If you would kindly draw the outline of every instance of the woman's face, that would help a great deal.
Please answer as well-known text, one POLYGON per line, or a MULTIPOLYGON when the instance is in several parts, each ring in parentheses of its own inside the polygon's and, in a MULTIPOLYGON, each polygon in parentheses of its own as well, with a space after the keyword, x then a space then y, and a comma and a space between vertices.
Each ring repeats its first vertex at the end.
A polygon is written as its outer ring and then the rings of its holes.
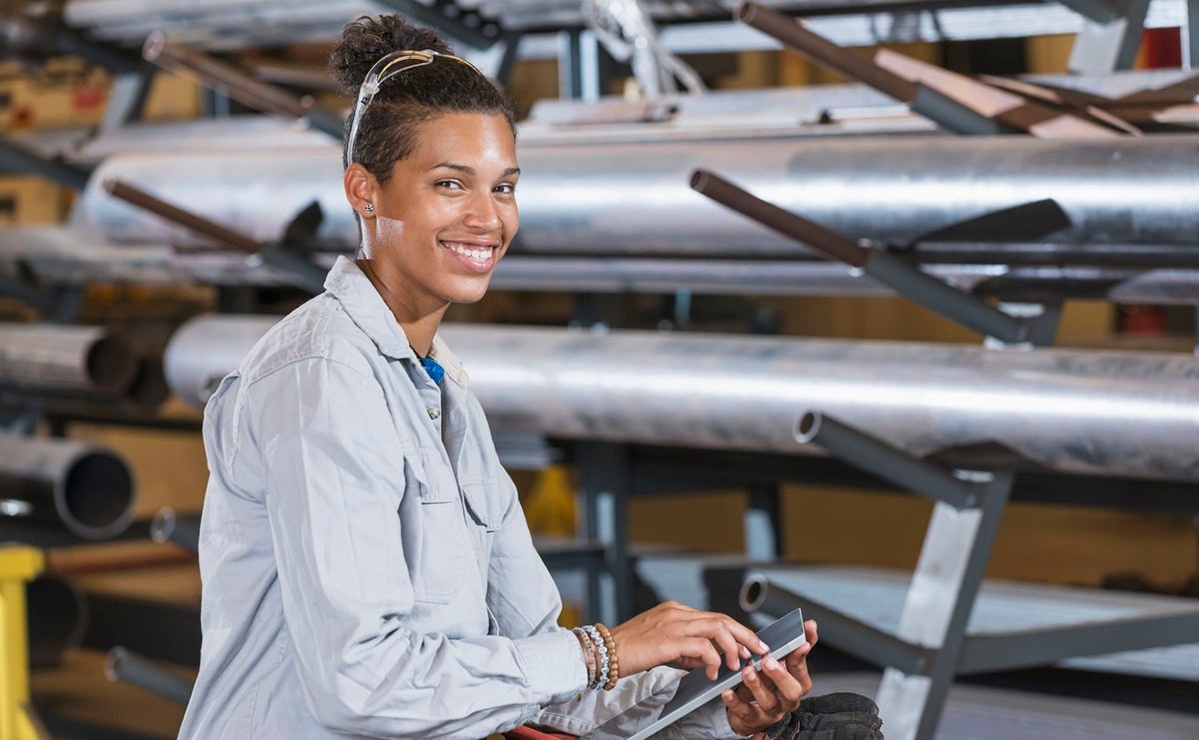
POLYGON ((493 270, 506 251, 519 226, 515 189, 519 175, 513 132, 506 118, 500 114, 458 113, 436 117, 422 124, 412 155, 394 165, 392 176, 380 190, 369 247, 373 267, 390 292, 419 315, 445 308, 450 303, 470 303, 483 298, 493 270))

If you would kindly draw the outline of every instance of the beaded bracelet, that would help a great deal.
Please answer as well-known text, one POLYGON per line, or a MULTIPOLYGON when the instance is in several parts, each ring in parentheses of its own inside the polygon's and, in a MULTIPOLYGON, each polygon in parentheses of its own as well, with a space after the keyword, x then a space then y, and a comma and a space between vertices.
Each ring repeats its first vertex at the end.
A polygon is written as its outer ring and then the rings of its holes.
POLYGON ((596 623, 595 628, 600 634, 606 649, 610 664, 610 671, 608 679, 603 685, 604 691, 610 691, 615 687, 619 678, 619 662, 615 642, 606 626, 601 623, 596 623))
POLYGON ((585 625, 582 628, 591 639, 595 645, 599 666, 599 675, 595 684, 589 688, 598 689, 607 685, 610 679, 610 657, 608 648, 606 644, 603 640, 596 626, 590 625, 585 625))
POLYGON ((590 689, 598 681, 598 673, 595 647, 587 633, 581 628, 576 627, 571 630, 579 641, 583 652, 585 665, 587 673, 587 685, 590 689))

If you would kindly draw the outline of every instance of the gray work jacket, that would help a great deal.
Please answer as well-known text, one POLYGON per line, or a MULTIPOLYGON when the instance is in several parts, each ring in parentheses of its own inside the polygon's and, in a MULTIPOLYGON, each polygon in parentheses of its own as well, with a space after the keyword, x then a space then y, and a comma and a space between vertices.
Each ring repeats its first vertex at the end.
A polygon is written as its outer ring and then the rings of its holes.
MULTIPOLYGON (((640 699, 666 700, 679 672, 663 668, 622 681, 614 692, 587 691, 584 662, 576 637, 556 625, 562 602, 534 547, 513 485, 500 464, 481 408, 456 357, 436 338, 431 354, 447 371, 439 387, 420 366, 401 329, 370 282, 353 262, 342 257, 328 275, 325 292, 280 321, 218 387, 205 411, 204 437, 210 474, 200 533, 203 644, 200 672, 179 736, 187 739, 478 738, 531 721, 579 735, 640 699)), ((669 734, 712 738, 733 736, 721 705, 715 703, 669 734)))

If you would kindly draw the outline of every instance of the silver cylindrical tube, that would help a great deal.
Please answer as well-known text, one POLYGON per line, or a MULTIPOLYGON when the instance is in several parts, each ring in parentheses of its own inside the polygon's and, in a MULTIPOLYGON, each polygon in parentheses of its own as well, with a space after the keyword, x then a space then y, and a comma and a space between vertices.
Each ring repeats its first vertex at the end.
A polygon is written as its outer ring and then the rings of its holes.
POLYGON ((39 324, 0 324, 0 384, 38 391, 116 395, 128 388, 136 373, 137 359, 129 345, 100 327, 88 327, 39 324))
POLYGON ((134 483, 132 474, 126 462, 114 452, 84 442, 48 439, 37 439, 0 435, 0 516, 11 516, 21 521, 62 526, 82 538, 96 540, 116 537, 128 527, 133 518, 134 483))
POLYGON ((186 322, 171 338, 164 355, 164 368, 168 385, 175 394, 188 403, 203 405, 224 376, 235 370, 246 353, 275 322, 276 318, 257 316, 224 316, 220 317, 203 317, 186 322), (195 350, 205 346, 210 354, 196 354, 195 350))
MULTIPOLYGON (((1188 136, 1163 135, 1098 141, 1043 140, 1032 137, 867 137, 812 140, 776 138, 674 142, 564 144, 548 138, 521 142, 521 226, 513 252, 572 254, 649 254, 813 257, 807 249, 702 197, 687 186, 692 169, 703 167, 724 175, 756 195, 846 236, 902 243, 953 223, 1035 200, 1055 198, 1074 225, 1045 240, 1075 246, 1167 245, 1190 251, 1199 222, 1199 149, 1188 136)), ((195 242, 196 238, 107 195, 98 183, 117 177, 259 240, 278 240, 290 218, 315 199, 326 213, 320 237, 349 246, 357 244, 357 225, 343 193, 339 152, 333 144, 283 150, 115 155, 100 166, 72 215, 77 225, 95 228, 118 242, 195 242), (228 174, 232 167, 245 175, 231 188, 228 174)))
POLYGON ((171 542, 193 553, 198 552, 200 518, 200 514, 179 514, 171 507, 163 507, 154 514, 150 524, 150 535, 152 540, 158 543, 171 542))
MULTIPOLYGON (((954 447, 998 441, 1029 460, 1060 471, 1199 481, 1199 461, 1191 449, 1199 434, 1199 357, 1183 354, 1048 349, 993 350, 967 345, 796 339, 644 332, 593 333, 558 329, 449 324, 439 332, 463 360, 477 394, 494 428, 570 438, 790 453, 804 452, 794 438, 795 419, 806 409, 820 410, 919 457, 954 447)), ((171 340, 167 354, 167 375, 185 381, 174 392, 191 401, 200 401, 198 378, 218 378, 233 368, 276 319, 265 317, 201 317, 186 324, 171 340)))
POLYGON ((187 705, 192 691, 192 684, 183 678, 147 659, 133 653, 121 646, 115 646, 107 653, 104 671, 107 678, 114 682, 124 682, 161 697, 182 705, 187 705))

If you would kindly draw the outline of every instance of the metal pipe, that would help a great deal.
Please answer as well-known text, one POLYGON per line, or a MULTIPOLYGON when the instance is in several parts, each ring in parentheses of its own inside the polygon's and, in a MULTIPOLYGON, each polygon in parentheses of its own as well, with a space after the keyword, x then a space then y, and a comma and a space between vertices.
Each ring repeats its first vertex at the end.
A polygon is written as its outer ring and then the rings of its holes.
POLYGON ((794 18, 752 2, 742 2, 735 11, 736 19, 780 41, 783 45, 823 66, 863 83, 901 102, 909 103, 917 96, 917 85, 810 31, 794 18))
POLYGON ((104 672, 109 681, 127 683, 160 697, 182 705, 187 705, 193 688, 192 683, 143 657, 131 652, 122 646, 114 646, 107 654, 104 668, 104 672))
POLYGON ((9 435, 0 436, 0 516, 10 516, 37 523, 54 523, 85 539, 100 540, 117 536, 129 526, 133 517, 134 492, 132 475, 125 461, 113 452, 82 442, 62 440, 21 438, 9 435))
POLYGON ((152 540, 158 543, 171 542, 193 553, 198 552, 199 540, 200 513, 179 515, 172 507, 163 507, 156 512, 150 524, 150 535, 152 540))
POLYGON ((265 113, 298 119, 338 140, 342 137, 343 122, 340 118, 317 107, 312 96, 300 97, 254 79, 240 69, 169 39, 162 31, 155 31, 148 36, 143 47, 143 58, 168 70, 197 79, 202 85, 225 93, 238 102, 265 113))
POLYGON ((223 377, 237 368, 246 353, 277 320, 271 317, 255 316, 225 316, 221 317, 204 317, 187 321, 171 338, 164 354, 164 368, 167 381, 172 391, 185 401, 197 405, 203 405, 212 394, 223 377), (203 347, 211 354, 203 354, 203 347))
POLYGON ((932 656, 932 651, 909 643, 896 636, 780 586, 770 581, 768 573, 752 572, 747 574, 738 597, 740 608, 750 614, 760 613, 775 619, 797 608, 801 609, 806 619, 815 619, 820 626, 822 636, 840 649, 875 665, 895 667, 908 673, 916 673, 923 670, 932 656))
POLYGON ((171 221, 204 236, 223 242, 224 245, 252 254, 258 253, 263 246, 247 236, 213 221, 198 216, 193 213, 175 206, 130 183, 115 179, 105 179, 102 183, 103 188, 112 195, 154 215, 171 221))
POLYGON ((117 395, 129 388, 137 370, 137 359, 131 347, 123 340, 101 327, 87 327, 38 324, 0 324, 0 386, 16 387, 24 390, 103 395, 117 395))
MULTIPOLYGON (((818 408, 917 456, 969 445, 998 441, 1028 460, 1059 471, 1199 482, 1199 460, 1192 449, 1199 427, 1199 358, 1189 354, 1048 349, 994 350, 964 345, 797 339, 644 332, 592 333, 560 329, 446 324, 439 332, 463 359, 475 390, 495 429, 541 433, 547 436, 721 449, 805 453, 793 438, 795 419, 805 409, 818 408)), ((167 375, 176 394, 192 403, 203 402, 216 380, 233 369, 276 318, 206 316, 187 322, 169 341, 166 357, 167 375)))
MULTIPOLYGON (((611 255, 811 259, 814 253, 789 239, 713 204, 687 187, 690 173, 699 167, 716 171, 760 197, 849 237, 899 245, 958 222, 1033 201, 1054 198, 1074 225, 1044 240, 1048 243, 1098 249, 1109 256, 1124 246, 1151 245, 1174 248, 1183 259, 1194 258, 1194 236, 1199 229, 1199 150, 1190 136, 1160 135, 1099 141, 1042 140, 1031 137, 883 137, 803 139, 775 138, 577 145, 522 139, 518 152, 525 173, 520 184, 521 226, 511 254, 611 255)), ((343 192, 341 164, 336 146, 330 144, 255 151, 168 152, 115 155, 105 160, 76 204, 71 221, 120 243, 202 244, 195 235, 111 198, 99 185, 106 179, 122 179, 262 242, 278 241, 294 215, 317 199, 325 216, 317 239, 350 252, 358 244, 358 228, 343 192), (243 175, 231 183, 228 173, 235 170, 243 175)))
POLYGON ((860 270, 886 284, 900 294, 982 334, 1009 343, 1023 342, 1028 336, 1028 326, 1026 322, 1006 314, 880 249, 870 249, 816 223, 786 211, 740 188, 712 172, 700 169, 691 174, 690 183, 693 190, 733 210, 773 229, 855 269, 860 270))
POLYGON ((43 667, 57 664, 63 652, 80 644, 87 622, 87 605, 81 593, 69 580, 53 574, 44 573, 26 584, 27 621, 30 663, 36 667, 43 667))
POLYGON ((806 411, 798 417, 795 427, 795 440, 801 444, 813 444, 818 445, 839 458, 911 492, 961 508, 977 506, 981 491, 965 481, 959 479, 943 469, 914 457, 861 431, 815 411, 806 411))

